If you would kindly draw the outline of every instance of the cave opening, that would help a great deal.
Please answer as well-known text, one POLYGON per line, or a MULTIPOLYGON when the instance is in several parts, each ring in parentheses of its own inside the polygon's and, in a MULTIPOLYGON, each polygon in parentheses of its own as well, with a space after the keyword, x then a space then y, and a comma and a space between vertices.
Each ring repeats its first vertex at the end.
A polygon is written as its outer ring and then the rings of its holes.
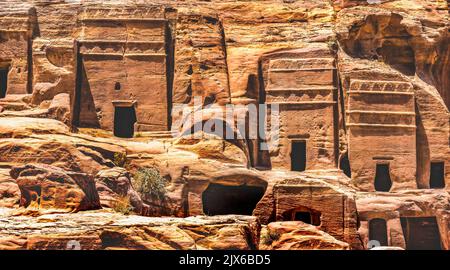
POLYGON ((115 107, 114 122, 114 136, 124 138, 132 138, 134 134, 134 125, 137 121, 136 114, 134 106, 130 106, 132 107, 115 107))
POLYGON ((442 250, 439 228, 437 222, 436 217, 401 217, 401 223, 406 244, 406 249, 411 250, 442 250))
POLYGON ((384 62, 389 65, 398 70, 406 75, 412 76, 415 74, 416 70, 415 55, 413 50, 409 44, 406 38, 404 39, 394 39, 392 40, 388 39, 383 42, 381 48, 377 48, 376 52, 380 55, 384 62))
POLYGON ((435 86, 446 104, 446 108, 450 110, 450 91, 447 90, 450 88, 450 46, 447 45, 450 43, 450 35, 447 35, 447 37, 442 39, 431 52, 430 59, 434 59, 420 71, 419 76, 425 81, 435 86))
POLYGON ((376 61, 381 60, 395 69, 409 76, 413 76, 416 72, 416 66, 415 53, 411 43, 411 36, 407 29, 402 23, 403 17, 399 14, 394 13, 390 15, 369 15, 361 22, 350 29, 348 38, 339 41, 343 44, 343 48, 350 56, 376 61))
POLYGON ((311 214, 312 213, 308 212, 299 211, 294 213, 294 220, 297 221, 301 221, 305 223, 310 224, 312 223, 312 219, 311 214))
POLYGON ((375 185, 375 189, 376 191, 385 192, 389 192, 392 186, 392 183, 390 175, 389 164, 377 164, 376 166, 375 185))
POLYGON ((369 241, 370 241, 374 240, 379 242, 381 246, 388 246, 388 245, 387 225, 385 220, 380 218, 374 218, 369 221, 369 241))
POLYGON ((287 211, 283 214, 283 220, 286 221, 302 221, 302 222, 316 226, 320 226, 321 224, 321 213, 318 211, 305 207, 299 207, 294 209, 287 211))
POLYGON ((249 186, 245 185, 239 186, 230 186, 218 184, 210 184, 206 190, 202 193, 203 211, 207 216, 235 214, 238 215, 252 215, 254 209, 265 193, 265 188, 261 186, 249 186))
POLYGON ((341 158, 340 162, 339 167, 343 172, 346 175, 350 178, 351 178, 351 169, 349 160, 348 155, 348 153, 347 153, 341 158))
POLYGON ((440 189, 445 188, 445 163, 443 162, 431 162, 430 169, 430 188, 433 189, 440 189))
POLYGON ((294 141, 292 142, 291 153, 291 170, 294 171, 305 171, 306 167, 306 141, 294 141))
POLYGON ((0 68, 0 98, 4 98, 6 96, 8 83, 8 78, 9 68, 0 68))

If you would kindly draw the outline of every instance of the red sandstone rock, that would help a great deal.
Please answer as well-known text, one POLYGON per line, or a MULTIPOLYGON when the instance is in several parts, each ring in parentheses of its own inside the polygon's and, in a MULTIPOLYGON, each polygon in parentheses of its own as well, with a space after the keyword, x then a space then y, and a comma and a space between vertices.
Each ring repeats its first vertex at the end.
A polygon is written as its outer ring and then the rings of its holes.
POLYGON ((9 169, 1 169, 0 172, 0 207, 16 207, 19 205, 20 199, 20 191, 19 187, 16 182, 9 174, 9 169))
POLYGON ((348 244, 337 240, 331 236, 319 230, 315 227, 299 221, 291 221, 287 222, 277 222, 268 224, 266 229, 262 231, 262 240, 260 244, 260 249, 281 250, 325 250, 329 249, 336 250, 345 250, 349 249, 348 244))
POLYGON ((148 206, 143 203, 141 198, 139 194, 134 190, 131 181, 131 177, 129 172, 122 168, 116 167, 114 168, 100 171, 95 177, 96 189, 99 194, 101 206, 104 207, 114 208, 115 203, 117 203, 117 200, 125 197, 129 200, 130 204, 133 208, 133 212, 140 214, 145 214, 148 206))
MULTIPOLYGON (((401 248, 449 249, 450 153, 449 141, 450 67, 448 2, 441 0, 350 0, 246 1, 224 0, 200 1, 145 0, 138 4, 121 1, 104 2, 94 1, 11 1, 0 3, 0 166, 0 206, 15 207, 21 195, 23 205, 34 204, 44 209, 55 207, 66 210, 89 209, 101 203, 109 208, 119 197, 130 196, 133 206, 143 215, 183 217, 201 215, 216 216, 184 219, 123 217, 118 214, 89 212, 39 218, 40 210, 20 209, 27 217, 14 217, 6 213, 4 219, 13 222, 0 230, 0 249, 64 249, 69 238, 75 238, 87 249, 256 249, 365 249, 372 248, 374 239, 382 246, 375 249, 401 248), (192 117, 201 115, 201 125, 213 118, 236 134, 240 133, 235 124, 225 121, 225 105, 246 105, 260 103, 280 105, 279 138, 234 140, 206 132, 198 139, 189 133, 194 124, 187 121, 192 117), (143 167, 156 168, 166 180, 164 200, 156 201, 144 195, 141 200, 130 185, 130 175, 143 167), (266 245, 259 240, 260 224, 267 225, 267 231, 280 232, 279 238, 266 245), (95 191, 92 180, 96 174, 100 199, 86 204, 82 199, 95 191), (38 189, 58 196, 36 200, 26 199, 38 189), (31 237, 15 236, 22 233, 21 218, 34 229, 31 237), (92 235, 94 216, 109 226, 92 235), (76 229, 66 225, 65 218, 82 223, 76 229), (37 229, 42 220, 49 221, 50 231, 37 229), (257 217, 237 218, 218 215, 237 213, 257 217), (267 151, 260 148, 262 142, 276 144, 267 151), (12 166, 17 183, 7 175, 12 166), (88 188, 81 179, 90 179, 88 188), (183 116, 178 106, 186 106, 183 116), (195 97, 199 97, 201 104, 194 104, 195 97)), ((233 119, 249 118, 250 108, 233 109, 233 119)))
POLYGON ((60 209, 73 212, 84 210, 98 209, 100 205, 98 194, 92 177, 88 175, 80 173, 66 172, 60 168, 43 165, 27 165, 19 167, 13 167, 10 172, 11 177, 15 179, 20 189, 21 196, 20 205, 27 208, 48 209, 60 209))
POLYGON ((0 249, 7 249, 12 250, 23 249, 38 250, 42 249, 59 250, 72 249, 93 250, 104 249, 155 250, 170 250, 179 249, 183 250, 236 249, 247 250, 257 248, 259 227, 254 217, 234 216, 210 217, 169 218, 155 218, 135 216, 125 216, 106 210, 80 212, 76 214, 48 214, 37 217, 18 216, 9 210, 1 207, 0 212, 1 219, 0 234, 0 249), (18 225, 22 226, 23 229, 17 230, 18 225), (8 219, 12 222, 4 222, 8 219))

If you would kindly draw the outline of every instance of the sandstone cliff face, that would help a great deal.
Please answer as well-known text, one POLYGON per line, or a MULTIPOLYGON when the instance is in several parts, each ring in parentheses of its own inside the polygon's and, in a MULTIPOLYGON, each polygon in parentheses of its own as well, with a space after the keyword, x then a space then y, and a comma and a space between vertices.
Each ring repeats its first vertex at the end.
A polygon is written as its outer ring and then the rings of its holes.
POLYGON ((450 206, 450 64, 449 7, 447 1, 403 0, 384 1, 348 0, 177 1, 167 0, 122 1, 118 0, 42 1, 9 0, 0 2, 0 196, 1 234, 0 249, 66 249, 73 239, 84 249, 362 249, 391 247, 405 249, 450 249, 450 206), (271 120, 276 110, 277 121, 268 123, 274 130, 262 131, 264 124, 252 118, 255 114, 271 120))

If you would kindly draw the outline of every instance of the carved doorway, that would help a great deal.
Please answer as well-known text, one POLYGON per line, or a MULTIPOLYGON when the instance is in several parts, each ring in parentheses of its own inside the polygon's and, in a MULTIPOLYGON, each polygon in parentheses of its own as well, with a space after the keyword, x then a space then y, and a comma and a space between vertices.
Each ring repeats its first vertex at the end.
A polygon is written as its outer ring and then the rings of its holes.
POLYGON ((136 114, 134 106, 126 107, 120 107, 116 106, 115 108, 114 121, 114 135, 118 137, 125 138, 132 138, 134 135, 134 125, 137 121, 136 114))
POLYGON ((433 189, 440 189, 445 188, 445 166, 444 162, 431 162, 430 171, 430 188, 433 189))
POLYGON ((401 220, 402 228, 406 243, 406 248, 410 250, 438 250, 442 249, 441 242, 440 233, 436 218, 434 217, 402 217, 401 220))
POLYGON ((8 76, 9 68, 7 67, 0 67, 0 98, 4 98, 6 96, 7 92, 8 80, 8 76))
POLYGON ((392 186, 392 181, 390 175, 390 171, 389 164, 377 164, 376 167, 375 183, 374 183, 376 192, 377 191, 384 192, 389 192, 392 186))
POLYGON ((387 226, 385 219, 375 218, 369 221, 369 240, 373 240, 379 242, 381 246, 388 246, 388 243, 387 226))
POLYGON ((306 169, 306 159, 307 155, 306 148, 306 141, 292 141, 291 150, 291 170, 294 171, 305 171, 306 169))

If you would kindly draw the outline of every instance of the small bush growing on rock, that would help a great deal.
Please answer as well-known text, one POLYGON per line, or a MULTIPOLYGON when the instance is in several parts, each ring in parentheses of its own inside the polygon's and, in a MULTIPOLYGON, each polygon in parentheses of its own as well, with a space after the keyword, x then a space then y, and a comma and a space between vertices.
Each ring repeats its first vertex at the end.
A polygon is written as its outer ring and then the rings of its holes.
POLYGON ((270 231, 268 230, 265 234, 261 236, 261 241, 262 239, 263 244, 268 246, 272 244, 275 241, 279 240, 281 236, 282 235, 278 232, 274 231, 270 231))
POLYGON ((134 209, 132 205, 131 206, 130 197, 128 196, 122 196, 118 198, 115 201, 112 206, 114 211, 127 215, 131 214, 134 209))
POLYGON ((125 153, 118 152, 114 154, 114 158, 113 162, 115 166, 122 167, 126 166, 127 158, 125 153))
POLYGON ((162 200, 164 199, 166 191, 165 187, 166 185, 166 179, 162 177, 158 171, 154 168, 140 168, 136 173, 133 178, 133 186, 136 190, 138 192, 144 196, 148 196, 153 199, 162 200))

